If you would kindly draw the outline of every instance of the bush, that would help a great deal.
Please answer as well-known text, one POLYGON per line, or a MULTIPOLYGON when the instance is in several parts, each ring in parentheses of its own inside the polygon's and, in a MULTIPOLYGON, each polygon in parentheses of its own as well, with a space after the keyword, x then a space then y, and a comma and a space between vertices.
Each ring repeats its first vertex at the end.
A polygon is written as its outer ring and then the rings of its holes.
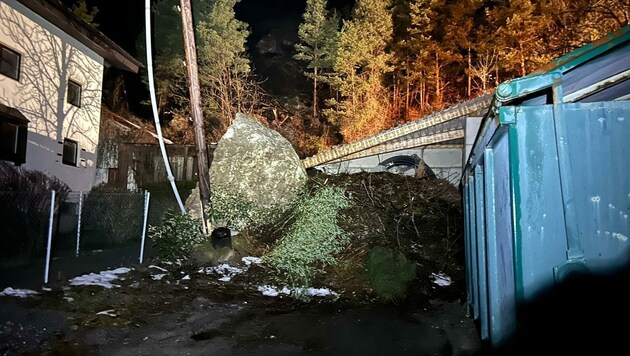
POLYGON ((201 232, 201 222, 197 219, 195 219, 186 214, 178 214, 168 213, 163 221, 161 226, 150 226, 148 234, 149 238, 153 241, 152 245, 156 252, 158 258, 167 260, 180 259, 187 259, 190 255, 194 247, 208 240, 201 232))
POLYGON ((332 265, 337 262, 335 255, 339 253, 347 243, 347 239, 337 223, 337 215, 340 210, 349 206, 349 202, 341 188, 324 187, 317 191, 312 195, 306 194, 299 198, 293 209, 295 220, 286 235, 281 238, 279 242, 271 252, 264 257, 265 261, 280 272, 280 276, 290 287, 305 287, 309 285, 318 268, 327 265, 332 265))
POLYGON ((263 211, 258 211, 261 209, 256 209, 252 203, 245 200, 242 196, 224 193, 229 189, 223 189, 214 185, 212 193, 212 201, 211 206, 206 213, 211 223, 222 222, 220 225, 224 225, 237 230, 242 230, 247 227, 251 227, 262 224, 267 214, 263 211))
POLYGON ((2 238, 0 242, 0 264, 11 263, 20 263, 24 259, 42 255, 46 247, 47 230, 50 211, 50 202, 51 190, 56 190, 56 198, 58 202, 65 201, 71 189, 63 182, 40 171, 24 169, 5 162, 0 162, 0 204, 3 208, 0 218, 0 234, 2 238))
POLYGON ((415 264, 407 260, 403 254, 388 248, 381 247, 377 247, 371 250, 368 260, 368 274, 371 285, 377 295, 381 298, 388 301, 394 301, 405 296, 407 287, 407 282, 415 278, 415 264))

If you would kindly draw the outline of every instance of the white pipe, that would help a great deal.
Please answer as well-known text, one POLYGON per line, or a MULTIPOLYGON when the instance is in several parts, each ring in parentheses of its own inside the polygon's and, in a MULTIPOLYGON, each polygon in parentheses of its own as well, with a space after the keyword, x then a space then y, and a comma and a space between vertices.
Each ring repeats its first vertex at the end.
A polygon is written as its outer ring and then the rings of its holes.
POLYGON ((51 250, 52 230, 54 214, 55 202, 55 196, 56 192, 52 189, 51 194, 50 214, 49 221, 49 225, 47 245, 45 272, 44 280, 44 284, 48 283, 49 274, 50 260, 51 250))
POLYGON ((147 70, 148 74, 150 95, 155 125, 159 143, 168 179, 171 185, 174 194, 182 214, 186 213, 185 209, 178 191, 176 187, 174 178, 171 170, 166 151, 159 121, 159 117, 157 108, 153 72, 151 42, 151 31, 150 16, 151 18, 150 4, 151 0, 145 0, 145 14, 146 32, 145 30, 146 44, 147 70))
POLYGON ((141 240, 141 246, 140 250, 139 263, 142 264, 143 262, 145 243, 146 232, 148 213, 150 198, 150 193, 149 191, 145 191, 144 208, 144 217, 142 233, 141 240))
POLYGON ((80 239, 81 225, 82 211, 83 195, 83 191, 80 191, 79 194, 78 216, 77 230, 76 247, 75 256, 79 258, 80 244, 80 239))

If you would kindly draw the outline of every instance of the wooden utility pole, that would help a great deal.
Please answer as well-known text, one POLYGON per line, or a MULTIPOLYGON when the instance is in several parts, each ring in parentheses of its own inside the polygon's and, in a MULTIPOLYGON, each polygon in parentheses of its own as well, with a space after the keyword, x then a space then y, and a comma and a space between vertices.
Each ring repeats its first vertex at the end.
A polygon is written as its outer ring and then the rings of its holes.
POLYGON ((197 151, 197 159, 198 177, 200 196, 203 208, 204 220, 206 205, 210 200, 208 158, 205 136, 204 121, 201 106, 201 99, 198 74, 195 39, 191 7, 191 0, 181 0, 181 8, 182 22, 188 79, 190 97, 191 111, 194 126, 195 140, 197 151))

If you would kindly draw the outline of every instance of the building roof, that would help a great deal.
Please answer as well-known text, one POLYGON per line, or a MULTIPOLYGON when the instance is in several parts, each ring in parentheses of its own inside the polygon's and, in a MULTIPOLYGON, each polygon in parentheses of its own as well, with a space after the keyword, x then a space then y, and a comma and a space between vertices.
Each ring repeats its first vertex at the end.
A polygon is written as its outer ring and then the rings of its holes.
POLYGON ((17 1, 77 40, 104 58, 106 63, 117 68, 137 73, 139 69, 144 66, 140 62, 102 33, 73 13, 58 0, 17 0, 17 1))
POLYGON ((463 125, 463 117, 474 115, 483 116, 490 105, 493 96, 488 94, 465 102, 457 104, 438 112, 433 113, 418 119, 392 128, 354 142, 334 147, 302 160, 302 165, 307 168, 339 160, 358 158, 376 154, 433 144, 447 143, 464 138, 463 125))

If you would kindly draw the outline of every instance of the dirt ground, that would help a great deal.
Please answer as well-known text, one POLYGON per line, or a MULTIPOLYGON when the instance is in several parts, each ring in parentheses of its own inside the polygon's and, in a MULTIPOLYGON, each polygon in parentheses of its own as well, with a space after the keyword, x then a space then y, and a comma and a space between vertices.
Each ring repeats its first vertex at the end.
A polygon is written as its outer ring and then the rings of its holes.
POLYGON ((269 282, 270 271, 265 265, 237 266, 247 271, 235 275, 228 281, 218 280, 223 276, 196 265, 159 263, 160 270, 156 261, 134 266, 132 270, 111 283, 119 286, 108 289, 98 286, 70 286, 67 282, 50 286, 50 290, 29 298, 0 297, 0 354, 111 355, 263 355, 271 354, 460 355, 480 354, 481 346, 477 330, 465 307, 465 276, 461 204, 458 189, 444 180, 419 179, 386 173, 372 174, 336 175, 312 174, 311 185, 332 185, 344 187, 353 204, 339 215, 339 223, 350 238, 350 243, 339 257, 341 262, 316 278, 314 287, 326 287, 336 293, 302 302, 283 294, 275 297, 262 295, 258 287, 269 282), (405 260, 415 266, 415 278, 407 283, 404 296, 384 299, 370 285, 365 261, 374 247, 389 248, 405 256, 405 260), (447 284, 438 283, 438 275, 449 280, 447 284))
POLYGON ((164 266, 170 270, 159 281, 153 278, 159 270, 144 267, 133 270, 112 283, 121 286, 108 289, 97 286, 56 286, 50 291, 28 298, 0 297, 0 355, 23 354, 72 355, 94 354, 103 355, 290 355, 307 354, 424 355, 474 355, 481 347, 474 324, 460 301, 431 300, 425 308, 414 305, 368 302, 359 303, 343 296, 315 297, 307 304, 286 296, 272 297, 262 295, 251 282, 260 271, 255 267, 227 282, 218 281, 219 275, 202 273, 186 268, 164 266))

